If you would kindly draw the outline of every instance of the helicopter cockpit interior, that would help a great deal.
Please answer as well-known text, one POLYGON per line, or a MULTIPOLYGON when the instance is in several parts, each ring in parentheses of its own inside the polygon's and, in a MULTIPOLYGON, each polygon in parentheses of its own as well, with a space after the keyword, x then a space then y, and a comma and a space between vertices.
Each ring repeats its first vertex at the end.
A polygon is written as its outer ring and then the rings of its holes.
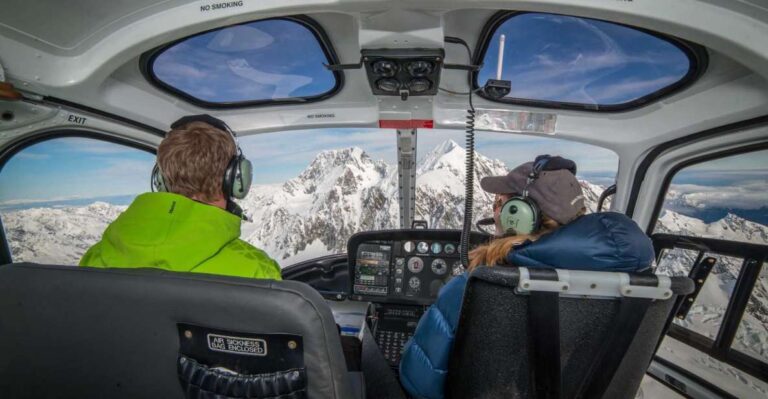
POLYGON ((764 398, 768 391, 768 4, 758 0, 499 1, 315 0, 267 1, 239 0, 33 1, 6 0, 0 18, 0 396, 12 398, 84 397, 241 398, 429 398, 401 362, 417 328, 425 329, 446 286, 466 278, 457 318, 434 322, 454 338, 442 370, 432 363, 439 338, 421 342, 421 366, 436 373, 441 398, 764 398), (155 190, 156 151, 176 120, 203 113, 224 123, 253 169, 253 182, 231 210, 241 219, 237 238, 277 262, 283 281, 196 273, 162 264, 96 268, 78 266, 84 255, 140 195, 155 190), (547 154, 572 159, 586 214, 621 214, 639 227, 654 252, 650 270, 592 271, 578 255, 579 246, 552 250, 574 261, 566 267, 491 264, 469 267, 471 252, 504 236, 497 213, 510 209, 479 182, 547 154))

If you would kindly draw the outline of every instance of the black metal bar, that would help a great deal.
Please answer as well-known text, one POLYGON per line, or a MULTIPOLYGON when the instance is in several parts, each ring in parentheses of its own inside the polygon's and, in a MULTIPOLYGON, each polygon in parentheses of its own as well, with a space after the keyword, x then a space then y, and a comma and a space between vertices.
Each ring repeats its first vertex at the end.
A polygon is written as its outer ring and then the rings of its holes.
POLYGON ((323 66, 327 69, 331 71, 337 71, 353 69, 358 69, 362 68, 363 64, 362 58, 358 63, 354 64, 323 64, 323 66))
POLYGON ((0 217, 0 265, 12 263, 12 258, 10 250, 9 245, 2 222, 0 217))
MULTIPOLYGON (((682 306, 684 299, 685 301, 686 296, 679 296, 674 300, 676 301, 671 310, 669 314, 662 333, 658 339, 654 353, 657 352, 664 338, 667 334, 678 312, 678 309, 682 306)), ((661 249, 657 248, 657 243, 654 239, 653 243, 657 256, 657 264, 661 261, 660 257, 661 253, 661 249)), ((698 264, 702 260, 704 253, 703 251, 699 251, 696 260, 694 261, 694 265, 698 264)), ((689 271, 689 278, 691 273, 689 271)))
POLYGON ((759 276, 762 265, 762 259, 746 258, 743 263, 733 292, 726 311, 724 315, 722 324, 717 337, 715 341, 714 350, 727 354, 735 337, 755 284, 759 276))
POLYGON ((678 325, 672 324, 669 329, 667 335, 692 347, 713 357, 721 356, 713 352, 714 341, 707 337, 696 332, 678 325))
POLYGON ((454 64, 450 64, 446 63, 444 64, 443 65, 443 69, 458 70, 470 71, 473 72, 478 71, 482 68, 483 64, 477 65, 470 65, 454 64))
POLYGON ((712 269, 716 263, 716 258, 712 257, 701 258, 702 253, 701 252, 699 258, 690 271, 689 276, 694 282, 695 287, 694 292, 681 298, 682 300, 674 315, 679 319, 684 319, 687 315, 689 311, 696 299, 712 269))
POLYGON ((670 234, 662 234, 658 233, 651 236, 655 247, 659 249, 674 248, 688 249, 707 252, 713 252, 722 255, 741 258, 765 259, 768 255, 768 245, 730 241, 718 239, 676 235, 670 234))
POLYGON ((603 207, 604 202, 607 198, 608 196, 613 195, 615 194, 617 190, 617 186, 616 184, 612 184, 612 185, 605 189, 601 194, 598 200, 597 206, 596 208, 596 212, 601 212, 603 207))

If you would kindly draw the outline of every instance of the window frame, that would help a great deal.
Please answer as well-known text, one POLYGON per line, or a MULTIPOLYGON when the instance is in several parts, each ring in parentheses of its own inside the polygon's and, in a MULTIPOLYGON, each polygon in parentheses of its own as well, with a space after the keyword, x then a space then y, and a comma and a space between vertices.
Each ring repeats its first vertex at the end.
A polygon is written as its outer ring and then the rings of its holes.
MULTIPOLYGON (((735 338, 753 289, 759 278, 763 265, 768 259, 768 245, 726 240, 714 238, 688 236, 664 233, 653 233, 673 179, 680 171, 690 166, 715 160, 768 149, 768 141, 753 144, 711 153, 691 158, 676 164, 667 171, 657 198, 646 232, 652 239, 657 260, 664 249, 680 248, 693 250, 703 254, 705 248, 707 252, 743 259, 741 267, 715 340, 709 338, 699 333, 671 323, 674 313, 670 316, 668 329, 663 333, 691 347, 763 381, 768 382, 768 364, 731 347, 735 338)), ((762 117, 755 120, 737 123, 737 125, 757 123, 762 124, 766 118, 762 117)), ((722 128, 704 132, 706 136, 715 132, 722 132, 722 128)))
POLYGON ((256 22, 280 20, 294 22, 304 27, 312 33, 330 65, 339 64, 339 60, 328 36, 322 27, 313 19, 305 15, 294 15, 254 20, 213 28, 174 40, 146 52, 140 56, 139 64, 141 73, 150 84, 162 91, 198 107, 210 109, 232 109, 261 106, 295 104, 306 104, 325 100, 339 93, 344 86, 344 75, 343 71, 334 70, 330 71, 335 79, 335 85, 328 91, 319 95, 281 99, 270 99, 228 102, 211 102, 200 99, 182 91, 160 80, 154 72, 153 67, 157 57, 175 45, 195 37, 212 32, 235 26, 244 25, 256 22))
MULTIPOLYGON (((663 333, 718 360, 734 367, 768 383, 768 364, 733 348, 732 345, 745 312, 749 300, 762 268, 768 257, 768 246, 717 239, 657 233, 651 236, 657 258, 664 249, 678 248, 694 250, 701 253, 705 249, 709 252, 743 259, 742 265, 715 340, 709 338, 699 333, 681 326, 671 323, 680 304, 676 304, 668 321, 668 329, 663 333)), ((683 301, 685 297, 677 300, 683 301)))
MULTIPOLYGON (((682 51, 688 57, 690 66, 687 73, 678 81, 646 95, 626 103, 606 105, 526 99, 522 98, 509 98, 495 99, 484 94, 478 85, 479 69, 472 72, 472 80, 473 90, 477 91, 478 95, 489 101, 510 104, 534 107, 609 113, 629 111, 649 105, 663 98, 685 89, 701 77, 708 67, 708 57, 706 49, 700 45, 667 35, 642 28, 612 21, 562 14, 541 12, 545 14, 573 17, 603 22, 621 26, 648 34, 673 45, 682 51)), ((507 11, 498 11, 486 23, 482 30, 475 49, 474 65, 482 65, 488 49, 491 39, 499 27, 509 20, 517 16, 539 12, 519 11, 507 11)))
MULTIPOLYGON (((125 138, 109 135, 105 133, 87 130, 65 129, 54 129, 27 136, 20 139, 5 146, 0 152, 0 175, 5 166, 13 157, 27 148, 46 141, 62 138, 82 138, 98 140, 120 145, 147 152, 155 156, 157 149, 149 145, 125 138)), ((2 215, 0 215, 0 265, 13 263, 12 255, 2 220, 2 215)))

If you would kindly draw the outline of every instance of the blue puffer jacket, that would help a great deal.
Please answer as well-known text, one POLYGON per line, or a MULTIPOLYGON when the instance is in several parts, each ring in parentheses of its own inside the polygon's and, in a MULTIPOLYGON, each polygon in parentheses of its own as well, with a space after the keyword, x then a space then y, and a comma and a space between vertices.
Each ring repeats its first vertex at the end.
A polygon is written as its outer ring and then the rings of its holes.
MULTIPOLYGON (((654 255, 651 241, 631 219, 620 213, 604 212, 584 216, 534 242, 516 247, 507 257, 507 264, 529 267, 551 267, 567 269, 634 272, 645 270, 651 265, 654 255)), ((400 374, 403 387, 415 398, 438 399, 443 398, 446 373, 467 280, 467 273, 453 279, 441 289, 436 301, 420 319, 414 336, 406 345, 400 365, 400 374)))

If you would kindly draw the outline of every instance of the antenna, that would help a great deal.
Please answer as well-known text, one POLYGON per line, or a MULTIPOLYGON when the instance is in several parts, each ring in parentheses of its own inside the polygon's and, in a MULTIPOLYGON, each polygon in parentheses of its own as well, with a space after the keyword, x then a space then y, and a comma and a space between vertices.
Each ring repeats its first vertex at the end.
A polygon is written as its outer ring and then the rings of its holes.
POLYGON ((485 95, 494 99, 500 99, 511 93, 511 81, 507 80, 502 80, 504 54, 505 40, 505 35, 501 34, 499 38, 499 45, 497 65, 496 75, 496 79, 488 79, 483 89, 485 95))
POLYGON ((498 60, 497 67, 496 80, 501 80, 502 78, 503 61, 504 55, 505 39, 505 35, 501 33, 499 40, 498 60))

